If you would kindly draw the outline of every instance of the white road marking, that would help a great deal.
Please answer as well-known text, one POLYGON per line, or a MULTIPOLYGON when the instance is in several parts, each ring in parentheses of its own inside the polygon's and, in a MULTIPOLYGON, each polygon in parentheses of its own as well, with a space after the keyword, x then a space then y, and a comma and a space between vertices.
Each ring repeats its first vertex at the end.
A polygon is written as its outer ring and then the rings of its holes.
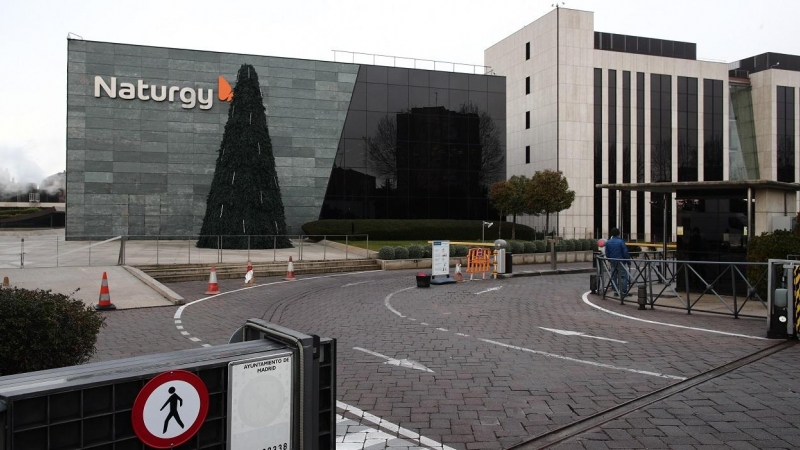
POLYGON ((373 282, 371 281, 364 281, 360 282, 350 283, 340 286, 343 288, 343 287, 347 287, 359 285, 373 282))
POLYGON ((387 308, 392 312, 402 318, 403 318, 407 317, 405 316, 391 306, 390 301, 391 297, 398 293, 408 290, 417 288, 412 286, 407 288, 396 291, 391 293, 384 298, 384 303, 387 308))
POLYGON ((189 332, 185 331, 181 331, 180 333, 185 336, 189 336, 190 334, 189 332))
POLYGON ((445 332, 449 331, 448 329, 442 328, 436 328, 437 330, 445 332))
POLYGON ((489 292, 494 291, 500 290, 503 287, 501 286, 496 286, 498 287, 494 287, 486 289, 486 290, 475 293, 475 295, 478 295, 489 292))
POLYGON ((606 313, 631 320, 658 325, 686 329, 696 331, 712 333, 736 337, 763 340, 768 340, 767 338, 727 332, 688 326, 648 320, 626 315, 603 308, 598 305, 591 303, 588 298, 590 291, 586 291, 582 296, 584 303, 606 313))
POLYGON ((194 342, 199 342, 202 340, 196 337, 190 337, 189 339, 194 342))
POLYGON ((424 326, 428 326, 429 324, 424 322, 420 322, 420 324, 424 326))
MULTIPOLYGON (((348 438, 352 433, 341 435, 337 432, 337 450, 354 450, 363 449, 378 450, 377 445, 384 444, 384 448, 409 447, 422 447, 437 450, 455 450, 455 449, 423 436, 411 430, 406 429, 353 406, 337 401, 337 408, 342 409, 345 413, 354 415, 359 418, 360 425, 366 422, 396 434, 390 435, 380 430, 378 435, 366 430, 358 430, 363 433, 367 433, 363 440, 352 437, 348 438), (403 441, 398 441, 399 436, 411 441, 414 445, 404 445, 403 441), (352 445, 347 445, 350 443, 359 443, 352 445), (383 436, 388 435, 389 439, 383 436)), ((347 419, 342 416, 337 416, 337 425, 343 424, 348 426, 347 419)))
POLYGON ((359 347, 353 347, 353 349, 364 352, 377 357, 382 358, 387 360, 384 364, 394 365, 396 366, 409 368, 428 372, 435 373, 434 371, 428 368, 422 364, 416 361, 407 359, 395 359, 382 354, 359 347))
POLYGON ((539 327, 540 329, 548 331, 567 336, 577 336, 596 339, 622 343, 626 345, 627 341, 619 340, 615 339, 596 336, 588 335, 581 332, 565 330, 547 328, 543 327, 539 327))
POLYGON ((458 333, 455 333, 456 335, 464 337, 470 337, 470 335, 461 333, 456 332, 458 333))
POLYGON ((203 347, 212 347, 212 345, 210 344, 204 343, 206 344, 202 344, 203 347))
POLYGON ((185 328, 181 325, 176 325, 176 327, 178 330, 182 330, 185 328))
POLYGON ((633 369, 606 364, 583 360, 536 350, 530 349, 483 338, 478 338, 478 340, 489 343, 526 352, 548 357, 551 357, 568 361, 600 367, 630 372, 639 374, 679 380, 685 380, 686 377, 677 376, 648 371, 633 369))

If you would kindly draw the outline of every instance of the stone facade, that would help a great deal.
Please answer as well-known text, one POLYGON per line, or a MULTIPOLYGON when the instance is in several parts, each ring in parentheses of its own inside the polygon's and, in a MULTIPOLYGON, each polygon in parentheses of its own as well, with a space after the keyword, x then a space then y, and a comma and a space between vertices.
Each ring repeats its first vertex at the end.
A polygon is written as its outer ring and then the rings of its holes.
POLYGON ((352 64, 73 40, 69 40, 67 79, 67 238, 127 235, 168 236, 185 236, 199 233, 229 106, 218 98, 218 77, 222 75, 232 86, 241 63, 252 64, 259 76, 285 210, 289 234, 300 234, 302 224, 318 219, 360 65, 352 64), (174 101, 110 98, 103 90, 100 97, 95 97, 95 76, 101 76, 107 84, 115 76, 118 83, 136 83, 140 80, 149 85, 212 90, 213 105, 210 109, 184 108, 177 93, 174 101))

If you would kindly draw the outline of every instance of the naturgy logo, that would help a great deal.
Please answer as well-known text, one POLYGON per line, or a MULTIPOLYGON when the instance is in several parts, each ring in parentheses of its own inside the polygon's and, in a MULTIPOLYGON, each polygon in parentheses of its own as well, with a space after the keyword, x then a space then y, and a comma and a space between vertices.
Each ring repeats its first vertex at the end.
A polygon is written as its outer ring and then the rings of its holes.
MULTIPOLYGON (((118 85, 116 77, 110 77, 108 83, 100 76, 95 76, 94 89, 94 96, 100 99, 102 91, 110 98, 118 98, 129 100, 138 99, 144 101, 153 100, 159 102, 167 101, 173 102, 178 98, 182 104, 183 109, 193 109, 199 102, 199 109, 208 110, 213 106, 213 96, 212 89, 195 89, 187 87, 182 88, 177 86, 153 85, 146 84, 143 80, 137 80, 136 84, 128 82, 122 82, 118 85)), ((231 102, 233 95, 233 90, 225 78, 218 76, 218 98, 222 101, 231 102)))

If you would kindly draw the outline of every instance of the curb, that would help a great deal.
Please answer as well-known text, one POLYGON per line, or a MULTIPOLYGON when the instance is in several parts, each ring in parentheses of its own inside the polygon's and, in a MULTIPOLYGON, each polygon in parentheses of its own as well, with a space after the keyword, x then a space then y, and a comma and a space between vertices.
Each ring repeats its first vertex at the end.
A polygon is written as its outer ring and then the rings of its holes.
POLYGON ((130 266, 124 265, 123 268, 149 287, 157 292, 175 305, 181 305, 185 304, 184 298, 137 268, 130 266))

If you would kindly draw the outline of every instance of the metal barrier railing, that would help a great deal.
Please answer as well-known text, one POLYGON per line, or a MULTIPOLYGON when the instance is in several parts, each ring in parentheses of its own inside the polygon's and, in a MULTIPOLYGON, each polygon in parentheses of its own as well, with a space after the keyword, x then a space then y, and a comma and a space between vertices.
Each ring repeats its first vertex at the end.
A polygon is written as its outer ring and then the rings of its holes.
POLYGON ((632 253, 631 261, 608 258, 599 253, 595 255, 598 283, 598 293, 604 298, 619 298, 621 303, 630 302, 642 304, 640 297, 644 295, 644 303, 652 309, 657 305, 661 307, 683 309, 690 315, 693 311, 717 314, 731 315, 735 318, 744 317, 761 318, 765 315, 742 312, 749 303, 756 302, 756 312, 767 311, 766 295, 768 276, 768 263, 748 262, 684 261, 675 259, 675 252, 668 251, 665 258, 662 251, 632 253), (620 292, 623 269, 628 275, 628 288, 620 292), (709 308, 709 299, 717 306, 722 305, 721 310, 709 308), (612 297, 609 290, 619 294, 612 297), (629 294, 632 299, 625 300, 629 294), (630 268, 624 263, 630 262, 630 268), (646 291, 640 292, 643 286, 646 291))
POLYGON ((285 262, 291 256, 295 261, 314 260, 334 260, 371 259, 374 252, 369 252, 369 235, 302 235, 189 236, 69 236, 67 240, 61 235, 0 237, 0 268, 35 268, 74 266, 104 266, 134 264, 200 264, 234 262, 285 262), (275 248, 277 243, 284 239, 289 240, 291 248, 275 248), (349 245, 354 241, 366 242, 366 248, 349 245), (196 246, 203 239, 204 249, 196 246))

